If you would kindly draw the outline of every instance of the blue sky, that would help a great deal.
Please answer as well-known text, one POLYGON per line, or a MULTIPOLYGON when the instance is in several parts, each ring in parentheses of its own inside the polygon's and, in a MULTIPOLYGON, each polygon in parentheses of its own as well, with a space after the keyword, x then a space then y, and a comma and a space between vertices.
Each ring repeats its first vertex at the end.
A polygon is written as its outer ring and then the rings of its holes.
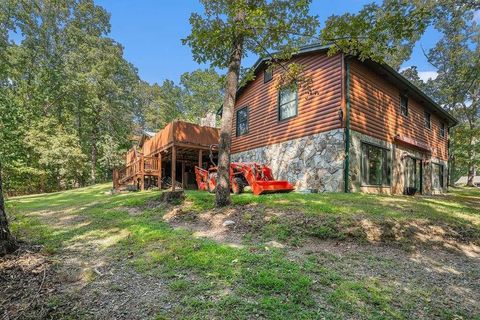
MULTIPOLYGON (((151 83, 160 83, 166 79, 178 81, 182 73, 202 67, 193 61, 190 48, 181 44, 181 39, 187 36, 190 32, 189 16, 193 12, 201 12, 202 8, 199 2, 195 0, 96 0, 96 3, 105 8, 111 15, 111 37, 122 44, 125 48, 125 58, 136 66, 142 79, 151 83)), ((335 1, 313 0, 310 13, 318 15, 322 24, 331 14, 341 14, 347 12, 356 12, 361 9, 363 5, 372 1, 358 0, 339 0, 335 1)), ((434 74, 435 68, 428 64, 422 53, 421 46, 427 50, 434 46, 439 37, 438 33, 433 30, 428 30, 417 45, 411 58, 404 66, 416 65, 422 76, 427 77, 434 74)), ((244 60, 243 66, 250 66, 255 62, 256 57, 251 56, 244 60)))

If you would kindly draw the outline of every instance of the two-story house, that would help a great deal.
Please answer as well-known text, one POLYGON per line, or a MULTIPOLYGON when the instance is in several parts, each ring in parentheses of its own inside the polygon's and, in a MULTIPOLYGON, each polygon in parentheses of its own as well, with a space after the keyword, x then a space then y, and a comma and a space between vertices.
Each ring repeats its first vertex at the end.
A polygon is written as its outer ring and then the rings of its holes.
POLYGON ((268 68, 268 59, 260 59, 254 67, 256 77, 238 90, 232 130, 232 161, 257 161, 271 166, 276 178, 290 180, 298 189, 320 192, 359 192, 403 193, 414 190, 425 194, 438 193, 447 189, 448 129, 458 123, 454 118, 420 90, 389 66, 371 61, 362 61, 341 53, 331 56, 327 56, 328 46, 307 46, 290 60, 303 66, 302 78, 309 79, 309 84, 283 87, 278 83, 284 71, 283 67, 268 68))

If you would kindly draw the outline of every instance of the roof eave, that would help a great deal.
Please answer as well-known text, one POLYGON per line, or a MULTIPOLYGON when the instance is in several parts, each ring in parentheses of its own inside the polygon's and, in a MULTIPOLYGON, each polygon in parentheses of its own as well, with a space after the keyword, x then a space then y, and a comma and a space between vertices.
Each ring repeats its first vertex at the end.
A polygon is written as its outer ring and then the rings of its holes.
MULTIPOLYGON (((460 122, 455 118, 449 113, 445 110, 426 94, 398 72, 394 69, 388 65, 384 63, 379 63, 369 59, 370 62, 375 64, 383 68, 391 75, 410 89, 423 99, 448 120, 448 127, 452 127, 456 126, 460 122)), ((303 54, 312 53, 316 52, 329 50, 333 45, 325 45, 313 44, 301 48, 298 53, 294 54, 293 57, 303 54)), ((259 58, 252 67, 255 76, 267 61, 271 60, 271 58, 259 58)), ((242 93, 249 81, 243 85, 239 87, 236 93, 237 98, 242 93)), ((217 111, 217 115, 221 116, 223 107, 222 105, 217 111)))
POLYGON ((401 82, 406 86, 413 91, 428 103, 434 107, 434 109, 440 113, 449 120, 449 127, 454 127, 459 123, 458 120, 445 110, 438 104, 421 90, 389 65, 384 63, 380 64, 381 63, 373 62, 378 64, 388 72, 394 77, 401 82))

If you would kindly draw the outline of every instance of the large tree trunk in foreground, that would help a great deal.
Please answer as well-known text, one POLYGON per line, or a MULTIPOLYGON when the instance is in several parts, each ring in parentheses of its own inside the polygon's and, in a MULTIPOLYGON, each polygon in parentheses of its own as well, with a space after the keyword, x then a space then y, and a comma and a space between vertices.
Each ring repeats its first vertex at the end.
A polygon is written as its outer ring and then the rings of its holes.
POLYGON ((4 202, 2 185, 1 164, 0 165, 0 256, 13 252, 17 249, 17 245, 15 240, 10 232, 6 215, 4 202))
POLYGON ((231 203, 230 196, 230 182, 229 177, 231 141, 232 124, 234 107, 236 99, 236 94, 240 70, 241 61, 243 50, 243 38, 239 36, 235 41, 233 51, 231 55, 227 74, 225 98, 224 100, 220 133, 218 164, 218 170, 216 192, 216 198, 215 203, 216 207, 221 207, 229 205, 231 203))

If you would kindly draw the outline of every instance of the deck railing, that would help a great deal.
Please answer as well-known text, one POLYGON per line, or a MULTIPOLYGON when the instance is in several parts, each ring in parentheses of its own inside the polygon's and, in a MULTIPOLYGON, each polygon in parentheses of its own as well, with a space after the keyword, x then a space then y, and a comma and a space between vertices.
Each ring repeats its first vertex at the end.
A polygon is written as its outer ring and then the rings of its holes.
POLYGON ((114 186, 117 187, 122 184, 133 178, 137 175, 147 174, 148 175, 158 175, 159 171, 159 158, 151 156, 146 156, 140 155, 136 160, 124 167, 114 171, 114 186))

